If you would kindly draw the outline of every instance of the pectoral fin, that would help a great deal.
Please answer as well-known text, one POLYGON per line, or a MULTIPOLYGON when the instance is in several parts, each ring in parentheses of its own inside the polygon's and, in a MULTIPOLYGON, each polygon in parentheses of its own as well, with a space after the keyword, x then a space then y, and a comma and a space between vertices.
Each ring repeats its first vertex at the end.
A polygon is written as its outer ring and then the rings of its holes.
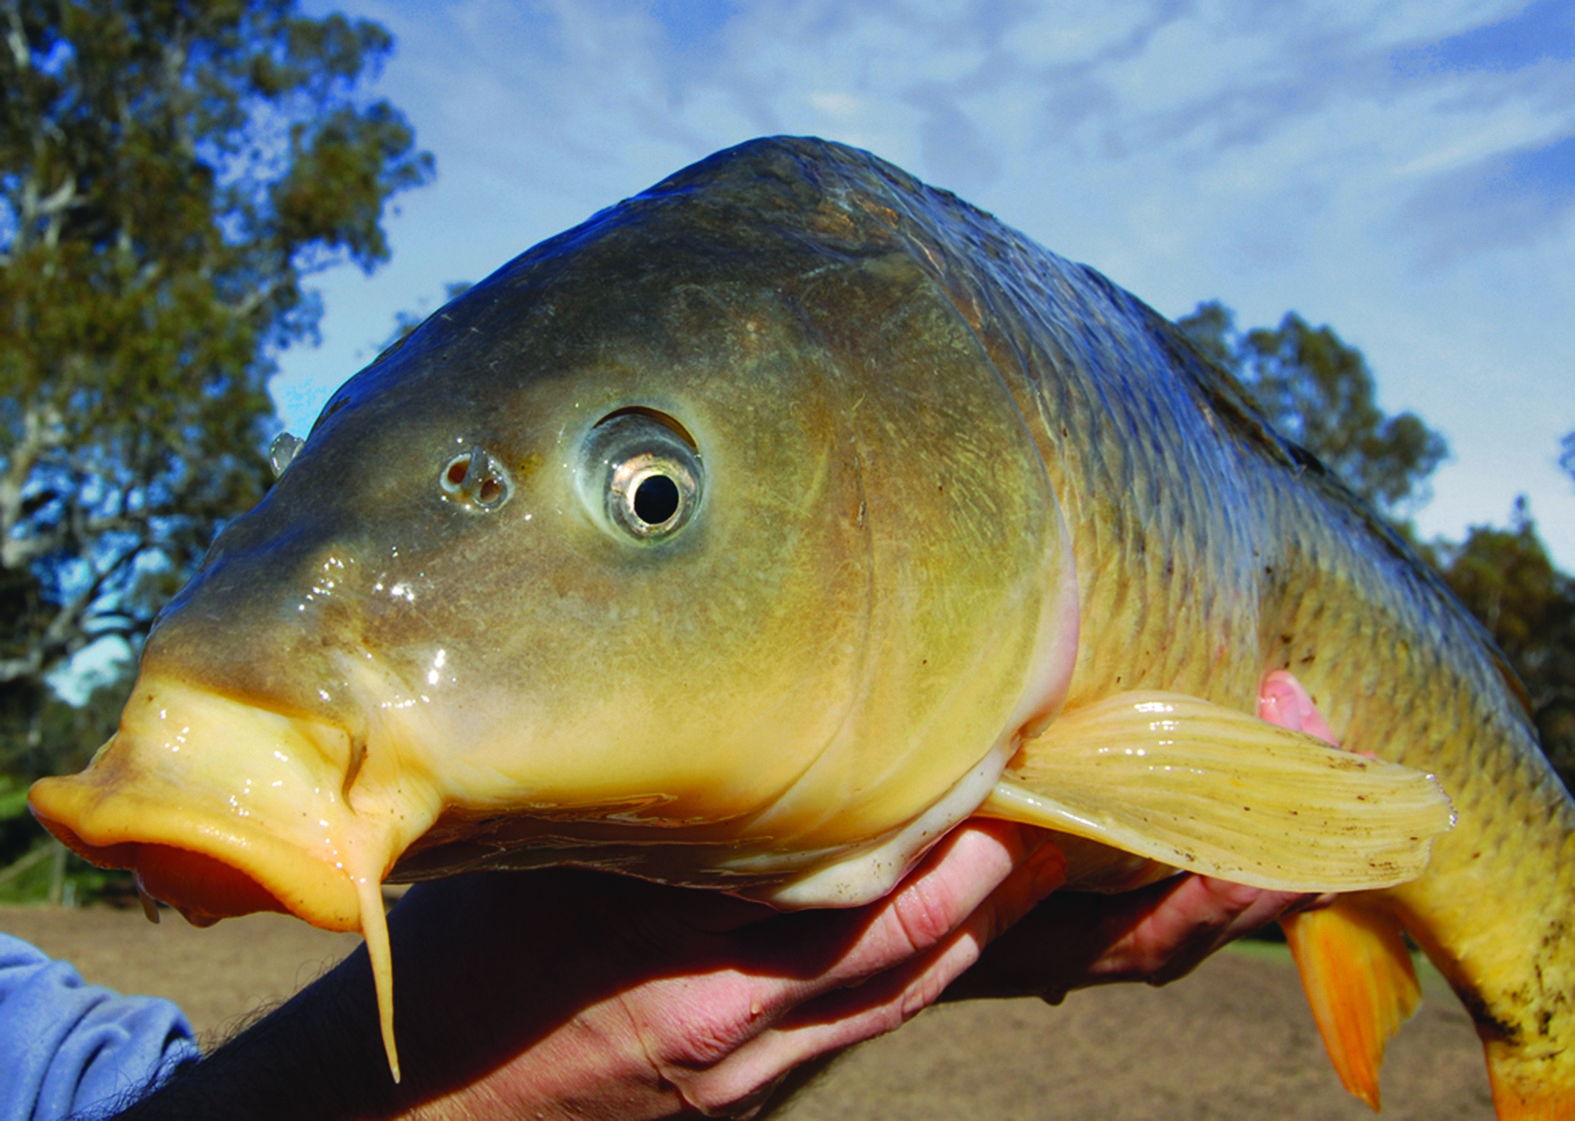
POLYGON ((1387 1041, 1417 1009, 1422 995, 1414 968, 1398 924, 1390 917, 1347 897, 1325 908, 1286 916, 1280 920, 1328 1054, 1345 1088, 1377 1111, 1380 1107, 1378 1075, 1387 1041))
POLYGON ((1431 776, 1400 766, 1339 751, 1307 735, 1279 728, 1248 714, 1194 698, 1162 693, 1127 693, 1063 714, 1041 735, 1026 741, 979 812, 1079 836, 1181 868, 1265 888, 1311 892, 1346 891, 1390 886, 1416 877, 1427 865, 1431 840, 1453 825, 1451 804, 1431 776))

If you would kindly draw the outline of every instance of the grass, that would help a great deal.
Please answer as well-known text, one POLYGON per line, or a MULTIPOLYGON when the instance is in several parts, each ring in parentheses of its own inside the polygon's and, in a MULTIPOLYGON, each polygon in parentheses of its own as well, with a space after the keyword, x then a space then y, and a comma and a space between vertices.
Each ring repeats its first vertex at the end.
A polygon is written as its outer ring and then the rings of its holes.
POLYGON ((41 842, 0 870, 0 904, 39 904, 50 903, 67 906, 85 906, 102 898, 122 896, 133 889, 129 874, 101 869, 80 859, 53 840, 49 839, 41 842))

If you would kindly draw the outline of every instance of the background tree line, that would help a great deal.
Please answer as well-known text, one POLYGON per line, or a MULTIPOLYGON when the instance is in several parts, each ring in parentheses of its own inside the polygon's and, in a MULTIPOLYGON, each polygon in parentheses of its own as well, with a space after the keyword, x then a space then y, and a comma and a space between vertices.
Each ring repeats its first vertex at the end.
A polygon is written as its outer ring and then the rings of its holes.
POLYGON ((22 808, 21 791, 36 774, 78 767, 111 730, 126 684, 120 680, 67 700, 51 684, 90 643, 114 642, 134 651, 160 604, 190 575, 219 525, 254 503, 268 485, 263 443, 274 414, 267 387, 279 349, 314 337, 321 307, 306 281, 343 262, 370 271, 389 256, 380 218, 390 195, 426 181, 433 166, 398 109, 357 92, 393 47, 389 33, 373 22, 299 15, 295 0, 0 0, 0 869, 38 836, 22 808))
MULTIPOLYGON (((316 272, 350 262, 369 272, 389 255, 380 219, 391 195, 427 181, 433 167, 399 109, 358 93, 393 46, 388 33, 372 22, 302 17, 294 0, 0 0, 0 897, 37 881, 53 858, 25 811, 25 787, 36 775, 77 769, 114 728, 134 663, 89 687, 69 673, 84 648, 108 641, 133 654, 162 602, 189 577, 218 527, 256 501, 268 484, 264 439, 276 423, 266 387, 280 348, 313 339, 321 308, 307 283, 316 272)), ((1288 313, 1277 327, 1239 331, 1224 306, 1207 302, 1180 323, 1200 347, 1250 388, 1273 424, 1314 452, 1414 541, 1407 521, 1448 447, 1414 414, 1385 415, 1363 357, 1332 332, 1288 313)), ((1475 527, 1464 540, 1418 547, 1494 635, 1528 687, 1545 746, 1568 780, 1575 772, 1575 582, 1552 564, 1524 504, 1505 527, 1475 527)), ((1560 461, 1575 479, 1575 432, 1564 439, 1560 461)))

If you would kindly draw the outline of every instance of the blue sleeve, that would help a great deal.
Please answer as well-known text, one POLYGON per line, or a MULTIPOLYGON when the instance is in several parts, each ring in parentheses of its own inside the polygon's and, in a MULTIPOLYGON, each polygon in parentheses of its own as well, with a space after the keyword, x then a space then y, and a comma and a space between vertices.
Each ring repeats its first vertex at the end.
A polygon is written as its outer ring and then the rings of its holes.
POLYGON ((0 1121, 59 1121, 74 1114, 106 1109, 126 1094, 167 1077, 178 1065, 198 1058, 189 1023, 176 1005, 160 998, 121 995, 103 987, 86 984, 70 964, 54 961, 27 943, 0 932, 0 1121))

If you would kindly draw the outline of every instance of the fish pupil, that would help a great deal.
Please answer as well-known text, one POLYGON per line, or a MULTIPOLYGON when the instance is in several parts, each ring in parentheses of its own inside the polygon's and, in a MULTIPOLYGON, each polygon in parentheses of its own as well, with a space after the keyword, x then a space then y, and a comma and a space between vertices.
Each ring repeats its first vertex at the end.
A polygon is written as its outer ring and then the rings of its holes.
POLYGON ((651 526, 662 525, 677 514, 680 503, 680 491, 674 480, 668 476, 660 474, 651 474, 641 481, 633 494, 633 512, 640 521, 651 526))

